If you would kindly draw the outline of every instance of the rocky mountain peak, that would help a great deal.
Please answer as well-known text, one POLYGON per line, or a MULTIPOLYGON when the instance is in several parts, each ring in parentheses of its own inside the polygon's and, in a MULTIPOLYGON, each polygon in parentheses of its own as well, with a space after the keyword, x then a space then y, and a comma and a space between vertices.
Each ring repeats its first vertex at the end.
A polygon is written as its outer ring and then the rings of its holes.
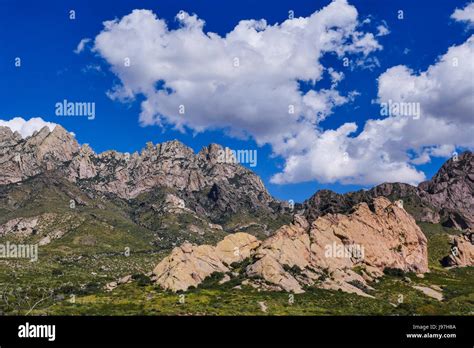
POLYGON ((47 126, 43 126, 39 131, 35 131, 31 136, 31 138, 40 139, 45 139, 51 132, 50 128, 47 126))
POLYGON ((431 194, 433 194, 442 191, 447 187, 457 183, 461 183, 467 186, 473 187, 474 183, 474 155, 469 150, 456 157, 451 158, 443 164, 440 169, 431 180, 423 182, 418 187, 431 194))
POLYGON ((56 170, 65 162, 70 161, 79 151, 79 145, 73 136, 62 127, 56 126, 52 131, 46 126, 40 130, 35 132, 30 136, 24 139, 17 133, 2 128, 1 132, 0 151, 0 184, 4 184, 18 182, 46 171, 56 170))
POLYGON ((177 159, 188 158, 194 155, 194 151, 189 147, 177 140, 173 140, 158 144, 156 147, 158 156, 168 157, 172 157, 177 159))
POLYGON ((452 227, 463 230, 466 229, 474 230, 474 157, 472 152, 466 151, 457 157, 453 157, 445 163, 431 180, 419 184, 420 196, 431 205, 435 207, 439 210, 440 218, 445 226, 452 227))
POLYGON ((38 159, 41 160, 46 156, 49 158, 53 158, 60 162, 70 161, 75 154, 79 152, 80 146, 74 137, 62 127, 58 125, 50 132, 48 127, 43 127, 36 136, 39 139, 41 139, 39 144, 37 144, 37 151, 38 159))
POLYGON ((6 127, 0 126, 0 147, 12 146, 13 145, 17 143, 21 140, 21 136, 18 132, 14 132, 8 127, 6 127))
POLYGON ((0 127, 0 141, 5 141, 10 139, 13 138, 13 133, 11 129, 7 127, 1 126, 0 127))
POLYGON ((208 161, 214 164, 219 162, 219 159, 224 149, 221 145, 213 143, 211 143, 211 144, 207 146, 202 148, 197 155, 200 159, 204 161, 208 161))
POLYGON ((89 144, 84 144, 80 147, 79 154, 82 155, 86 155, 88 156, 95 155, 95 153, 92 148, 91 148, 89 144))

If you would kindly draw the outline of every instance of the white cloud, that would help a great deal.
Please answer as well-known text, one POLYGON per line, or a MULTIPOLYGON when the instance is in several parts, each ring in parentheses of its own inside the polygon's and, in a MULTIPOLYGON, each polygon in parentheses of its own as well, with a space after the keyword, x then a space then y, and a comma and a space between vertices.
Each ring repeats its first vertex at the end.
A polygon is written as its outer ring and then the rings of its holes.
POLYGON ((350 135, 356 131, 356 124, 348 123, 336 130, 322 131, 307 152, 289 156, 283 171, 272 178, 274 183, 285 183, 311 180, 315 179, 321 182, 340 182, 366 185, 394 181, 405 182, 415 184, 425 179, 425 175, 414 166, 429 162, 432 156, 441 157, 449 157, 457 147, 474 149, 474 82, 474 35, 463 44, 449 48, 447 52, 425 71, 417 74, 405 66, 396 66, 389 69, 379 77, 378 102, 419 103, 421 112, 419 118, 406 116, 392 116, 382 119, 368 120, 361 133, 354 137, 350 135))
POLYGON ((20 117, 16 117, 8 121, 0 120, 0 126, 9 127, 13 132, 17 132, 24 138, 30 136, 36 131, 41 130, 44 126, 48 127, 50 131, 54 130, 57 124, 45 121, 41 118, 33 118, 26 120, 20 117))
POLYGON ((329 51, 341 57, 349 54, 363 56, 381 48, 373 34, 358 30, 357 10, 344 0, 336 0, 331 4, 307 17, 289 19, 280 24, 271 25, 264 20, 242 20, 226 36, 204 31, 204 21, 183 11, 177 19, 181 26, 173 31, 169 29, 166 22, 147 10, 135 10, 130 14, 120 19, 104 22, 104 30, 95 38, 93 50, 102 56, 111 66, 114 73, 120 78, 121 84, 112 88, 108 96, 124 101, 133 100, 139 93, 145 96, 139 120, 142 125, 159 125, 170 124, 179 129, 189 128, 196 132, 212 129, 225 129, 233 136, 251 136, 260 144, 270 143, 278 154, 287 153, 289 148, 302 147, 286 145, 301 135, 313 132, 315 124, 329 115, 333 107, 349 101, 348 97, 339 94, 335 89, 317 90, 318 81, 322 78, 325 69, 319 62, 320 57, 329 51), (298 85, 301 80, 315 85, 316 91, 301 92, 298 85), (165 88, 157 88, 157 84, 165 88))
POLYGON ((385 23, 378 26, 377 27, 377 32, 376 36, 384 36, 390 34, 390 31, 387 26, 386 23, 385 23))
MULTIPOLYGON (((140 117, 141 125, 172 125, 183 131, 186 126, 196 132, 212 129, 224 129, 232 136, 241 137, 252 136, 259 145, 270 144, 275 154, 286 159, 284 170, 271 179, 275 184, 316 180, 324 183, 337 182, 367 185, 388 181, 400 181, 414 184, 425 179, 425 174, 414 165, 428 162, 432 156, 445 156, 456 146, 471 147, 472 141, 472 85, 465 76, 472 76, 472 39, 462 45, 451 47, 448 52, 424 72, 417 74, 405 66, 392 67, 379 77, 378 102, 416 102, 421 104, 421 119, 399 116, 368 120, 358 135, 356 123, 347 123, 335 130, 323 130, 317 125, 333 112, 334 107, 350 102, 357 94, 342 95, 335 89, 344 76, 333 69, 324 67, 319 60, 326 53, 333 53, 341 58, 353 54, 353 67, 372 68, 380 65, 376 57, 366 57, 372 52, 382 49, 374 34, 362 32, 356 9, 344 0, 338 0, 307 17, 289 19, 282 23, 272 25, 263 20, 242 20, 226 36, 204 31, 204 21, 183 11, 179 17, 180 27, 171 31, 165 22, 148 10, 136 10, 121 19, 104 22, 104 30, 95 37, 93 50, 108 62, 121 83, 109 90, 109 96, 123 101, 132 100, 138 95, 144 95, 140 117), (326 70, 333 84, 330 89, 317 88, 326 70), (303 93, 299 88, 300 79, 311 85, 313 89, 303 93)), ((388 30, 385 25, 378 27, 378 35, 386 35, 388 30)))
POLYGON ((464 9, 456 9, 452 15, 451 14, 451 18, 457 20, 457 21, 466 22, 471 26, 473 26, 474 24, 474 2, 470 2, 464 9))
POLYGON ((343 72, 341 72, 335 71, 331 66, 329 69, 328 67, 328 72, 331 78, 331 83, 332 81, 331 87, 332 89, 336 87, 337 87, 338 83, 343 80, 345 76, 343 72))
POLYGON ((346 184, 370 185, 383 182, 403 182, 415 184, 425 179, 425 175, 408 164, 406 156, 393 156, 383 146, 384 139, 378 134, 370 134, 370 129, 364 130, 358 137, 350 137, 357 129, 356 123, 347 123, 335 130, 327 130, 321 133, 306 153, 290 156, 287 160, 283 172, 277 174, 272 178, 272 182, 281 184, 315 180, 321 183, 329 183, 340 182, 346 184))
POLYGON ((92 72, 99 73, 103 73, 102 69, 100 65, 93 64, 89 64, 80 70, 84 73, 92 72))
POLYGON ((85 50, 86 45, 92 40, 89 38, 85 38, 81 40, 74 51, 74 53, 78 54, 85 50))
POLYGON ((468 126, 473 124, 474 96, 474 36, 471 36, 466 42, 460 45, 450 47, 447 52, 435 64, 430 66, 426 71, 416 74, 406 66, 399 65, 389 69, 379 77, 379 89, 378 94, 380 102, 389 100, 420 103, 422 118, 433 118, 447 122, 463 123, 468 126))

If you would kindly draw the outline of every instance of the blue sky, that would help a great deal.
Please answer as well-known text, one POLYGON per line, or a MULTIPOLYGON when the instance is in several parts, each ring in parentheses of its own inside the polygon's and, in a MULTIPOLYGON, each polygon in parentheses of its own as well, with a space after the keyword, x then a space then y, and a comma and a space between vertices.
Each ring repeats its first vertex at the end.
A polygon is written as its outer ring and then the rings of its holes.
MULTIPOLYGON (((73 52, 82 38, 95 38, 103 29, 102 21, 122 18, 136 8, 151 10, 172 29, 179 26, 174 18, 180 10, 196 14, 206 22, 204 29, 225 36, 243 19, 265 19, 270 24, 280 23, 288 19, 288 10, 293 10, 296 17, 306 17, 327 5, 331 1, 216 1, 210 0, 188 1, 165 0, 157 1, 85 1, 32 1, 0 0, 0 77, 0 94, 2 98, 0 105, 0 119, 7 120, 17 116, 25 118, 40 117, 46 121, 60 124, 75 134, 80 143, 89 143, 96 152, 113 149, 125 152, 139 151, 148 140, 157 143, 176 138, 197 151, 212 141, 236 149, 258 149, 258 166, 252 169, 260 175, 271 193, 278 198, 302 201, 319 189, 327 188, 340 192, 349 191, 371 186, 358 183, 341 184, 340 180, 321 183, 314 179, 304 182, 277 184, 269 182, 271 177, 285 166, 285 156, 272 156, 273 149, 271 143, 258 147, 252 136, 245 139, 237 139, 218 129, 210 129, 197 134, 188 128, 183 134, 168 124, 163 127, 155 125, 141 126, 138 120, 144 95, 137 94, 133 102, 123 102, 109 98, 105 93, 121 81, 110 69, 111 64, 98 53, 89 50, 78 54, 73 52), (96 118, 92 121, 82 118, 59 117, 55 115, 55 104, 63 99, 96 103, 96 118), (14 66, 15 57, 21 57, 21 69, 14 66), (69 10, 75 10, 76 20, 69 20, 69 10), (90 67, 101 67, 99 71, 90 67)), ((379 65, 371 68, 344 69, 341 58, 327 53, 320 61, 324 66, 344 72, 345 77, 336 88, 343 95, 355 90, 359 93, 354 100, 333 108, 331 114, 317 126, 323 130, 336 129, 347 122, 354 122, 359 126, 353 136, 359 134, 368 119, 380 118, 380 106, 372 101, 377 98, 377 78, 393 66, 404 65, 412 69, 414 74, 424 71, 452 46, 463 44, 472 34, 465 24, 450 18, 455 9, 465 7, 469 1, 392 1, 367 0, 348 2, 357 9, 359 23, 368 18, 371 22, 363 26, 364 31, 376 33, 379 25, 386 26, 391 33, 375 38, 383 48, 370 54, 378 60, 379 65), (402 8, 404 20, 397 19, 397 12, 402 8)), ((413 166, 430 178, 447 158, 432 156, 429 162, 413 166)), ((326 74, 315 86, 319 88, 329 88, 331 82, 326 74)), ((309 89, 302 85, 302 90, 309 89)))

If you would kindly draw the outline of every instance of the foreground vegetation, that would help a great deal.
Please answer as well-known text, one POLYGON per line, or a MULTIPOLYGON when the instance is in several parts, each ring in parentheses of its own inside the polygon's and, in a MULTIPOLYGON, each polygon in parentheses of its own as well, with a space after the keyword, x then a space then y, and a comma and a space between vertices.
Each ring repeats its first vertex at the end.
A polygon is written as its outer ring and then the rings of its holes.
POLYGON ((190 290, 185 293, 175 293, 164 291, 152 283, 148 276, 153 267, 167 254, 168 250, 149 249, 134 250, 126 256, 120 247, 116 252, 88 253, 81 249, 81 254, 61 253, 59 246, 54 244, 42 254, 36 263, 25 260, 0 260, 0 312, 5 315, 474 315, 474 267, 445 270, 438 261, 450 251, 449 234, 459 233, 436 225, 420 224, 429 241, 429 261, 431 272, 421 278, 413 274, 391 272, 373 284, 373 299, 336 291, 308 288, 304 294, 294 295, 284 292, 260 291, 242 283, 243 277, 237 278, 221 285, 217 283, 223 275, 216 275, 206 280, 199 288, 190 290), (414 284, 441 290, 444 297, 441 302, 413 288, 414 284), (105 284, 130 274, 135 279, 130 283, 120 285, 110 293, 104 289, 105 284))

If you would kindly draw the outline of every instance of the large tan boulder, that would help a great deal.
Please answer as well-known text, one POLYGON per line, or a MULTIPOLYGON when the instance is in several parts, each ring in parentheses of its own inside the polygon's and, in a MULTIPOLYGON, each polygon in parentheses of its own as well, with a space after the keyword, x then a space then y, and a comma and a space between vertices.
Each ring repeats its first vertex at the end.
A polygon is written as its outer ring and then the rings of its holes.
POLYGON ((215 248, 215 252, 218 258, 225 264, 230 265, 236 262, 240 262, 249 257, 250 257, 253 252, 261 243, 252 235, 245 233, 239 232, 227 236, 221 241, 217 244, 215 248))
MULTIPOLYGON (((336 214, 329 214, 314 221, 310 232, 313 243, 320 247, 324 247, 325 251, 330 248, 329 244, 351 246, 362 254, 359 260, 354 252, 352 257, 343 258, 345 266, 353 266, 359 263, 382 270, 386 268, 397 268, 408 272, 423 273, 428 271, 427 250, 427 239, 412 217, 401 207, 396 204, 392 204, 388 199, 381 197, 373 199, 373 206, 369 207, 365 202, 356 206, 354 212, 348 215, 336 214)), ((328 253, 323 254, 316 253, 315 258, 326 259, 325 263, 331 266, 336 262, 338 267, 342 266, 341 262, 332 259, 342 259, 337 257, 326 257, 328 253)))
POLYGON ((315 285, 328 289, 337 289, 366 296, 366 291, 370 289, 366 282, 382 275, 385 268, 393 268, 420 273, 428 272, 427 249, 427 240, 415 221, 403 208, 382 197, 374 199, 370 207, 365 203, 358 204, 350 215, 328 214, 315 220, 309 228, 301 216, 297 216, 293 224, 281 227, 273 236, 264 241, 255 254, 256 262, 247 268, 247 275, 258 276, 286 291, 301 292, 304 285, 315 285), (353 271, 357 267, 359 273, 353 271))
POLYGON ((281 263, 291 267, 295 265, 302 269, 308 266, 310 262, 311 256, 309 235, 305 229, 299 226, 293 224, 291 225, 286 225, 280 228, 275 235, 272 236, 265 240, 257 251, 256 258, 262 258, 266 256, 270 256, 276 259, 281 263))
POLYGON ((212 274, 217 272, 222 273, 230 271, 229 265, 235 262, 240 262, 251 256, 251 254, 260 244, 258 240, 254 237, 245 233, 238 233, 236 234, 227 236, 215 246, 203 245, 197 246, 187 242, 179 247, 174 248, 171 254, 163 259, 155 268, 153 272, 156 277, 156 283, 166 289, 174 291, 184 291, 192 286, 196 287, 206 278, 212 274))
POLYGON ((278 285, 283 290, 296 293, 302 293, 304 292, 299 283, 291 274, 285 271, 281 263, 272 256, 270 255, 266 255, 253 264, 247 268, 247 274, 250 276, 258 276, 264 279, 268 282, 278 285))
POLYGON ((192 286, 196 286, 202 282, 208 276, 215 272, 225 272, 230 271, 215 254, 214 247, 206 245, 197 246, 189 243, 185 243, 179 247, 174 248, 171 254, 160 262, 156 267, 153 272, 156 276, 156 282, 164 288, 174 291, 185 290, 192 286))

